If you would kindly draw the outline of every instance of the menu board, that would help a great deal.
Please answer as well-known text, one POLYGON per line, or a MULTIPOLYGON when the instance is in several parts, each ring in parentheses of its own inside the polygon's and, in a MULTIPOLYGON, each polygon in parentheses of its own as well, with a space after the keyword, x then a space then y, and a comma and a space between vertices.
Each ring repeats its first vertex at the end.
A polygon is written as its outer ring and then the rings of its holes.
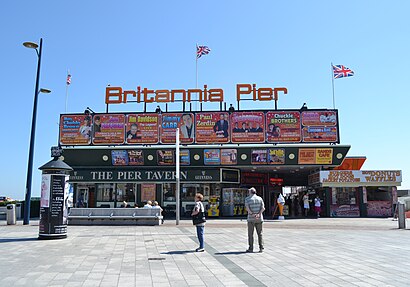
POLYGON ((265 117, 263 112, 233 112, 230 117, 231 129, 231 143, 261 143, 265 142, 264 125, 265 127, 265 117))
POLYGON ((92 129, 91 122, 91 116, 87 115, 62 115, 60 118, 60 145, 87 145, 91 143, 91 133, 92 129))
POLYGON ((153 201, 155 200, 156 186, 156 184, 148 183, 142 183, 141 186, 141 200, 142 202, 153 201))
POLYGON ((229 134, 230 133, 228 117, 228 113, 224 112, 210 112, 208 113, 200 113, 196 114, 196 143, 229 143, 229 134))
POLYGON ((271 143, 292 142, 301 142, 301 137, 300 114, 298 111, 291 111, 287 112, 281 111, 283 112, 266 112, 266 124, 267 128, 266 133, 266 138, 267 142, 271 143))
POLYGON ((131 114, 127 115, 125 136, 125 140, 127 144, 157 144, 159 141, 159 114, 155 113, 150 114, 131 114))
POLYGON ((97 145, 118 144, 124 144, 124 136, 125 114, 103 114, 94 116, 94 118, 99 117, 100 124, 98 128, 94 126, 94 131, 93 144, 97 145))

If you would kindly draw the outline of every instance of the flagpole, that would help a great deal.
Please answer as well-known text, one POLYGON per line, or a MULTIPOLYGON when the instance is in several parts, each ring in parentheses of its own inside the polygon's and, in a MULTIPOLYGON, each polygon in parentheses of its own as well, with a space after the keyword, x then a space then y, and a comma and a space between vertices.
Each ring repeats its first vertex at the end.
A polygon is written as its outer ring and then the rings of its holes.
MULTIPOLYGON (((198 53, 197 55, 198 48, 198 44, 196 44, 195 59, 196 57, 196 90, 198 87, 198 53)), ((199 99, 198 97, 198 102, 197 100, 195 107, 197 112, 198 110, 198 103, 199 99)), ((199 98, 199 95, 198 96, 199 98)))
POLYGON ((69 69, 67 73, 66 86, 66 91, 65 106, 65 113, 67 113, 67 109, 68 97, 68 86, 69 86, 67 82, 68 78, 68 75, 70 75, 69 69))
POLYGON ((331 68, 332 80, 332 84, 333 100, 333 109, 335 109, 335 99, 334 84, 334 78, 333 65, 331 61, 331 68))

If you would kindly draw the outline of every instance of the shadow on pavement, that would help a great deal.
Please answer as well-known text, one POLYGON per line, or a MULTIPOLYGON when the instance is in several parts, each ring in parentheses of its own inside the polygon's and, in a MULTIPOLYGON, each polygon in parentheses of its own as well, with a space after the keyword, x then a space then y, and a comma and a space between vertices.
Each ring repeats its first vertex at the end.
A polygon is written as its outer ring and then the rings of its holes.
POLYGON ((2 238, 0 239, 0 243, 16 242, 29 241, 36 241, 40 240, 36 237, 34 238, 2 238))
POLYGON ((190 253, 194 253, 197 251, 193 250, 178 250, 180 251, 175 251, 163 252, 159 254, 175 255, 180 255, 190 253))
POLYGON ((216 255, 237 255, 244 254, 247 252, 245 251, 232 251, 228 252, 218 252, 214 254, 216 255))

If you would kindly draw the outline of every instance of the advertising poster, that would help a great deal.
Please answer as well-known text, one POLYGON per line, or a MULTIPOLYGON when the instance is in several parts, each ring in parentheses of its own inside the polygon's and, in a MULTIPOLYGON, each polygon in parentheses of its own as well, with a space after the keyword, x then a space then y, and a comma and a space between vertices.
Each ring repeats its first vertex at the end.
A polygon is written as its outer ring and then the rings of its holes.
POLYGON ((251 155, 251 163, 254 164, 266 164, 267 162, 267 150, 265 149, 254 149, 256 150, 252 150, 251 155))
POLYGON ((158 165, 173 165, 175 164, 174 155, 174 151, 172 150, 157 150, 157 161, 158 165))
POLYGON ((285 162, 285 149, 281 148, 269 148, 268 151, 268 164, 284 164, 285 162))
POLYGON ((156 184, 147 183, 143 183, 142 185, 141 183, 141 201, 144 202, 149 201, 147 200, 153 201, 155 200, 156 186, 156 184))
POLYGON ((43 174, 42 177, 41 188, 41 192, 40 207, 49 207, 50 195, 50 185, 51 175, 49 174, 43 174))
POLYGON ((266 112, 266 141, 270 143, 285 142, 301 142, 301 136, 300 111, 292 111, 286 112, 266 112))
POLYGON ((127 144, 157 144, 159 141, 159 114, 155 113, 148 114, 131 114, 127 115, 125 136, 125 140, 127 144))
POLYGON ((309 126, 307 127, 303 127, 303 132, 302 130, 303 138, 303 142, 337 142, 338 139, 337 134, 337 128, 335 127, 320 127, 309 126))
POLYGON ((233 112, 230 117, 231 129, 231 139, 232 143, 261 143, 265 142, 265 135, 264 131, 265 117, 263 112, 233 112))
POLYGON ((162 118, 160 128, 160 142, 166 144, 172 144, 176 143, 176 129, 180 127, 180 143, 194 143, 194 126, 193 117, 194 117, 192 113, 166 113, 162 114, 162 118))
POLYGON ((46 180, 49 185, 48 188, 50 190, 49 199, 49 203, 48 207, 40 207, 39 237, 47 237, 51 235, 66 235, 67 231, 67 227, 66 223, 64 219, 64 215, 67 211, 66 210, 67 206, 65 203, 67 196, 65 192, 66 190, 66 175, 56 175, 47 175, 49 176, 46 180))
POLYGON ((112 150, 111 153, 112 161, 112 165, 119 166, 123 166, 128 165, 128 154, 126 150, 112 150))
POLYGON ((237 149, 222 149, 221 152, 221 164, 224 165, 236 165, 237 163, 237 149))
POLYGON ((218 149, 204 149, 204 164, 207 165, 220 165, 221 161, 220 154, 220 150, 218 149))
POLYGON ((188 150, 180 150, 180 164, 183 165, 190 165, 190 151, 188 150))
POLYGON ((143 150, 128 150, 128 164, 131 165, 144 165, 144 159, 143 150))
POLYGON ((316 149, 316 164, 332 164, 333 150, 332 148, 320 148, 316 149))
POLYGON ((337 116, 335 111, 305 111, 301 113, 302 121, 302 125, 305 126, 336 126, 337 124, 337 116))
POLYGON ((196 113, 196 143, 228 143, 230 138, 229 134, 230 132, 228 117, 228 113, 224 112, 212 112, 208 113, 196 113))
POLYGON ((298 164, 315 164, 316 160, 316 150, 311 148, 312 149, 306 148, 301 148, 299 149, 298 160, 298 164))
POLYGON ((92 125, 91 116, 87 115, 65 115, 60 117, 60 145, 87 145, 91 143, 91 137, 92 125))
MULTIPOLYGON (((94 131, 93 144, 99 145, 114 144, 124 144, 124 138, 125 114, 102 114, 98 115, 100 123, 99 129, 94 131)), ((98 116, 94 116, 95 118, 98 116)))

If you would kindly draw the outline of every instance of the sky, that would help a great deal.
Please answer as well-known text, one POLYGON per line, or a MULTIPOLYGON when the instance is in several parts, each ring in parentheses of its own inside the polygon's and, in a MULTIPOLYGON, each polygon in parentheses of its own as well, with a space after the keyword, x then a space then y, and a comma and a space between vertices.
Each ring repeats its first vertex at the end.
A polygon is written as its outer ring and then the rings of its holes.
MULTIPOLYGON (((204 86, 224 89, 226 105, 236 102, 236 83, 255 84, 259 87, 287 87, 288 94, 279 96, 278 109, 299 109, 305 102, 309 108, 333 108, 333 104, 339 112, 340 144, 352 146, 347 156, 366 156, 363 170, 402 170, 402 186, 398 189, 410 189, 410 160, 406 142, 410 142, 410 134, 406 128, 409 104, 407 68, 410 64, 410 32, 410 1, 351 0, 341 1, 292 1, 219 1, 211 0, 199 3, 194 1, 92 1, 4 1, 0 10, 1 62, 0 68, 1 106, 0 121, 4 123, 0 151, 0 195, 24 200, 37 64, 36 51, 22 46, 25 41, 39 42, 43 38, 40 87, 52 90, 50 94, 39 94, 33 169, 32 196, 39 196, 41 173, 37 168, 50 160, 50 147, 58 144, 58 116, 66 111, 66 80, 68 69, 72 76, 72 82, 68 89, 67 113, 82 113, 87 106, 96 112, 105 112, 105 87, 109 85, 135 90, 138 85, 152 89, 187 89, 204 86), (355 76, 335 80, 333 101, 331 63, 345 65, 355 72, 355 76), (196 44, 209 46, 211 52, 199 59, 196 73, 196 44)), ((274 102, 247 102, 241 102, 241 109, 274 109, 274 102)), ((142 105, 129 104, 110 107, 110 112, 142 111, 142 105)), ((219 105, 204 105, 204 109, 217 110, 219 105)), ((147 106, 153 111, 156 106, 147 106)))

